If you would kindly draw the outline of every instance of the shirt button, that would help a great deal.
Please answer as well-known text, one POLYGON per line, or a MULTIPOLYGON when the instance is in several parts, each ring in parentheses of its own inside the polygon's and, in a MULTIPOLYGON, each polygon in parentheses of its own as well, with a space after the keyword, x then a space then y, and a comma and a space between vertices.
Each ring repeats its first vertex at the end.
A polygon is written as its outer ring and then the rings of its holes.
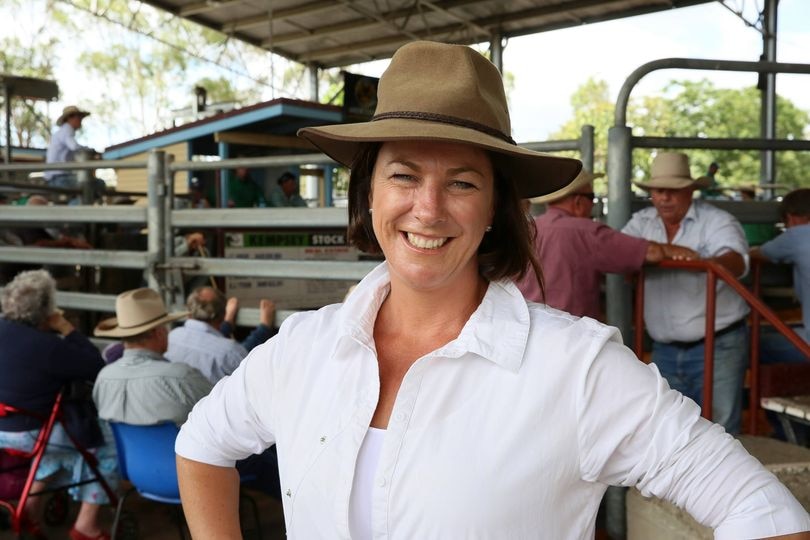
POLYGON ((406 416, 405 414, 400 412, 396 414, 395 419, 399 422, 403 422, 406 420, 406 416))
POLYGON ((386 484, 386 480, 385 478, 381 478, 378 482, 378 486, 380 487, 384 487, 386 484))

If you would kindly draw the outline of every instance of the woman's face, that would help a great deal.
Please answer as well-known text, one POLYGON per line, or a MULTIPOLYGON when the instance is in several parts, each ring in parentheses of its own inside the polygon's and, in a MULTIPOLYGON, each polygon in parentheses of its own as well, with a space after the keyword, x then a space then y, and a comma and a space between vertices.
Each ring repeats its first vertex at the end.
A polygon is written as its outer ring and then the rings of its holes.
POLYGON ((459 284, 459 280, 469 279, 474 284, 478 278, 477 250, 487 227, 492 223, 494 208, 494 175, 490 158, 483 150, 463 144, 428 141, 396 141, 382 144, 373 170, 370 200, 374 233, 388 262, 392 281, 399 281, 416 290, 432 290, 459 284))

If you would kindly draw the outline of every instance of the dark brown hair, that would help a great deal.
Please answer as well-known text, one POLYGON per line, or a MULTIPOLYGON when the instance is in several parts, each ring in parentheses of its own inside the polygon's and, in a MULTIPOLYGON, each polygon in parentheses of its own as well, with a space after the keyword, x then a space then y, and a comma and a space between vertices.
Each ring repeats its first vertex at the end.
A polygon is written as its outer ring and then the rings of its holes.
POLYGON ((793 215, 799 217, 810 217, 810 188, 801 188, 792 191, 785 195, 780 205, 780 210, 783 220, 786 220, 788 215, 793 215))
MULTIPOLYGON (((488 280, 520 279, 529 271, 533 271, 543 291, 542 270, 533 252, 534 221, 528 218, 524 211, 513 180, 500 172, 498 155, 489 153, 495 171, 494 188, 494 214, 491 231, 485 234, 478 249, 479 273, 488 280)), ((350 176, 348 200, 349 217, 348 240, 362 251, 373 254, 382 252, 373 230, 369 204, 373 170, 382 143, 368 143, 361 145, 353 161, 350 176)))

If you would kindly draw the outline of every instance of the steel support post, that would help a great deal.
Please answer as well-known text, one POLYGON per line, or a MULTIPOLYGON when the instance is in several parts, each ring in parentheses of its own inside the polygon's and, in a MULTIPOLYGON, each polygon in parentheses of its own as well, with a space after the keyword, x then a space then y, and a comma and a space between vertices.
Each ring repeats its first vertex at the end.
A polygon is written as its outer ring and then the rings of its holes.
MULTIPOLYGON (((229 199, 228 186, 232 171, 229 169, 220 168, 220 208, 227 208, 229 199)), ((222 142, 218 143, 219 149, 219 156, 222 161, 230 158, 230 145, 227 143, 222 142)))
MULTIPOLYGON (((86 169, 77 170, 76 173, 79 189, 81 190, 81 201, 83 205, 91 205, 94 203, 95 179, 94 171, 90 169, 86 169)), ((75 161, 84 163, 88 162, 91 158, 88 150, 81 150, 75 153, 75 161)))
MULTIPOLYGON (((608 133, 608 205, 607 222, 610 227, 619 231, 626 223, 630 216, 632 161, 631 128, 624 126, 612 126, 608 133)), ((618 328, 626 345, 632 347, 633 339, 631 333, 632 303, 630 286, 625 282, 624 277, 616 274, 606 274, 606 299, 607 323, 618 328)), ((606 527, 611 538, 625 538, 627 530, 625 497, 627 488, 610 486, 605 495, 606 527)))
MULTIPOLYGON (((174 230, 172 222, 172 213, 174 209, 175 191, 174 193, 176 172, 171 169, 171 165, 174 160, 174 154, 164 154, 163 183, 165 187, 163 229, 162 233, 163 237, 164 261, 169 261, 175 255, 174 250, 175 245, 174 240, 174 230)), ((164 296, 166 299, 166 304, 169 309, 175 309, 178 305, 178 294, 182 288, 182 283, 176 283, 176 274, 168 269, 163 274, 163 281, 165 288, 164 296)))
POLYGON ((594 154, 595 150, 594 137, 595 127, 587 124, 581 127, 581 136, 579 140, 581 160, 583 163, 583 168, 587 171, 593 173, 594 171, 594 154))
POLYGON ((324 207, 333 207, 333 199, 334 179, 333 177, 334 173, 334 169, 331 165, 323 166, 324 180, 324 207))
MULTIPOLYGON (((10 87, 6 84, 3 85, 4 97, 4 109, 5 131, 5 139, 4 158, 6 165, 11 165, 11 98, 12 92, 10 87)), ((12 173, 6 171, 3 175, 6 181, 10 180, 12 173)))
POLYGON ((492 34, 490 45, 490 56, 491 61, 497 68, 502 75, 503 73, 503 37, 501 32, 496 32, 492 34))
MULTIPOLYGON (((772 72, 764 74, 765 87, 761 89, 761 130, 762 138, 773 139, 776 135, 776 73, 772 72)), ((770 62, 777 62, 777 14, 778 0, 765 0, 763 15, 763 53, 762 60, 770 62)), ((760 184, 767 184, 776 182, 776 171, 775 152, 771 150, 766 150, 761 153, 761 161, 760 184)), ((769 189, 766 193, 766 198, 770 199, 773 195, 773 190, 769 189)))
MULTIPOLYGON (((629 221, 631 210, 631 195, 630 184, 632 172, 631 167, 632 163, 631 128, 624 126, 614 126, 609 129, 608 138, 608 205, 607 222, 610 227, 618 231, 629 221)), ((624 341, 628 346, 632 343, 631 328, 631 291, 629 285, 625 283, 623 276, 608 273, 606 290, 607 314, 607 322, 621 331, 624 341)))
POLYGON ((307 64, 307 72, 309 87, 309 100, 316 103, 319 103, 319 67, 314 63, 307 64))
POLYGON ((148 255, 148 286, 164 295, 162 276, 158 276, 158 272, 163 272, 162 268, 165 262, 165 239, 164 235, 165 227, 165 186, 164 182, 165 176, 165 152, 161 150, 154 150, 149 153, 147 171, 148 178, 147 193, 148 200, 147 211, 148 255))

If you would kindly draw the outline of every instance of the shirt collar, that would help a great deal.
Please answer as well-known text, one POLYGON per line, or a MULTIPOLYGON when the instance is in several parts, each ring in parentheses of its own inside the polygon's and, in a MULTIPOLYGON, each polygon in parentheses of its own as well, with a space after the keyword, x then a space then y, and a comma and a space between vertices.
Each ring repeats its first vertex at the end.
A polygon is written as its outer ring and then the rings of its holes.
POLYGON ((219 337, 223 337, 221 333, 206 322, 193 319, 189 319, 185 321, 184 326, 187 329, 191 331, 208 333, 215 335, 219 337))
MULTIPOLYGON (((436 351, 436 355, 447 357, 459 357, 467 353, 473 353, 511 371, 515 372, 520 368, 528 339, 530 323, 529 311, 524 298, 512 281, 491 282, 482 301, 465 325, 457 338, 436 351)), ((340 337, 349 336, 373 350, 373 330, 377 312, 390 291, 390 278, 385 261, 369 273, 358 285, 341 308, 341 328, 340 337)))
POLYGON ((136 364, 151 360, 156 361, 167 361, 162 355, 151 350, 138 348, 139 349, 125 349, 121 358, 117 362, 128 365, 136 364))

